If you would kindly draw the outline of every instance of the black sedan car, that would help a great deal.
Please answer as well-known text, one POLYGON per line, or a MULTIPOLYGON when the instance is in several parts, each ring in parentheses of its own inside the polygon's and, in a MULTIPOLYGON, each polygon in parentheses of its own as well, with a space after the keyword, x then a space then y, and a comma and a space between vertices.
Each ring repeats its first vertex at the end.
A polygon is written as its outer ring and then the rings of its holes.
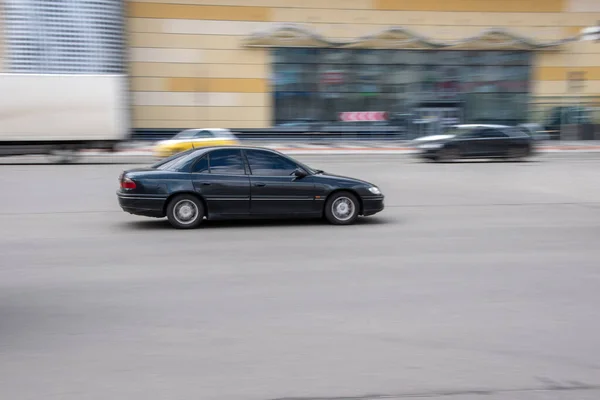
POLYGON ((357 179, 339 176, 313 169, 281 153, 263 148, 227 146, 191 150, 177 154, 150 167, 124 171, 119 178, 120 187, 117 194, 121 208, 128 213, 152 217, 166 217, 176 229, 196 228, 205 218, 212 219, 258 218, 325 217, 331 224, 346 225, 354 223, 360 215, 367 216, 380 212, 384 207, 384 197, 377 186, 357 179))
POLYGON ((521 128, 499 125, 458 125, 451 128, 446 134, 422 137, 414 140, 414 144, 422 158, 438 161, 450 161, 465 158, 500 158, 520 160, 530 156, 533 152, 533 146, 534 138, 521 128))

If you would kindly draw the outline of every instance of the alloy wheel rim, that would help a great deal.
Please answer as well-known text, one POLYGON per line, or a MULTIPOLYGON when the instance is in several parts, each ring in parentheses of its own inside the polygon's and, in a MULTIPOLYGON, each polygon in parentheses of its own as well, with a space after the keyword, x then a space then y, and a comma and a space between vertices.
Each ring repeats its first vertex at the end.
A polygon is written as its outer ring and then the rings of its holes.
POLYGON ((174 207, 173 215, 175 220, 179 223, 183 225, 187 225, 191 224, 196 221, 199 215, 198 208, 196 204, 192 201, 188 200, 179 200, 174 207))
POLYGON ((354 203, 350 198, 346 197, 339 197, 333 202, 332 207, 332 212, 336 219, 342 221, 346 221, 350 219, 354 216, 355 211, 355 207, 354 203))

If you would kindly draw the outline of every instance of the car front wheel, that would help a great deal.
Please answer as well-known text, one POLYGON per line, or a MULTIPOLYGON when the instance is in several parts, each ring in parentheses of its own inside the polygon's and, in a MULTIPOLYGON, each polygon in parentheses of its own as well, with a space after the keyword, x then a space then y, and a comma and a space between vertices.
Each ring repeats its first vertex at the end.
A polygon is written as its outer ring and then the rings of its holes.
POLYGON ((338 225, 348 225, 352 224, 358 219, 360 204, 356 196, 348 192, 338 192, 329 197, 326 203, 325 210, 325 217, 331 224, 338 225))
POLYGON ((192 229, 197 227, 201 224, 204 217, 204 208, 200 200, 191 195, 179 195, 172 199, 168 204, 166 213, 168 221, 170 222, 172 226, 178 229, 192 229))
POLYGON ((522 161, 526 159, 529 155, 529 150, 526 148, 510 148, 508 152, 508 159, 516 161, 522 161))

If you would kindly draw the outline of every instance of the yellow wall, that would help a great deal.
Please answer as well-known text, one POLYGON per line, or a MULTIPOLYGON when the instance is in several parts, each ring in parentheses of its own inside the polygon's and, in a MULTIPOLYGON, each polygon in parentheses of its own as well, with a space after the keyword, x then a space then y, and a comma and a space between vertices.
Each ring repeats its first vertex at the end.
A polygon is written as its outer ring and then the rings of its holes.
MULTIPOLYGON (((600 0, 308 0, 137 0, 128 2, 128 24, 135 127, 267 127, 271 125, 271 99, 269 81, 271 70, 268 49, 244 49, 240 43, 249 34, 271 28, 281 23, 300 23, 329 38, 348 39, 377 32, 389 26, 403 26, 433 39, 450 40, 472 36, 489 27, 505 27, 516 33, 542 41, 552 41, 576 35, 582 27, 593 25, 600 19, 600 0)), ((567 78, 571 72, 584 72, 586 81, 580 95, 600 95, 600 44, 587 42, 574 42, 557 52, 542 52, 535 55, 533 93, 537 96, 563 96, 567 94, 567 78)))

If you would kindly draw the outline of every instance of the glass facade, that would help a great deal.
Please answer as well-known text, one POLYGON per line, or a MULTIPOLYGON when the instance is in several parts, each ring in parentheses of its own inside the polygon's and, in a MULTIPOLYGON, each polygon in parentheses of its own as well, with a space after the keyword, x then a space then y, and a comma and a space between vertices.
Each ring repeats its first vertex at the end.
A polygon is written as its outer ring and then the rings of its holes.
POLYGON ((395 115, 412 115, 415 120, 418 109, 455 108, 459 111, 461 122, 518 123, 526 121, 527 99, 529 91, 531 52, 523 51, 461 51, 369 50, 278 48, 272 51, 275 125, 309 121, 331 123, 339 122, 339 112, 386 111, 392 120, 395 115))
POLYGON ((6 35, 6 67, 8 72, 18 73, 71 74, 88 74, 121 73, 125 71, 125 54, 123 5, 121 1, 109 0, 4 0, 4 24, 6 35))

